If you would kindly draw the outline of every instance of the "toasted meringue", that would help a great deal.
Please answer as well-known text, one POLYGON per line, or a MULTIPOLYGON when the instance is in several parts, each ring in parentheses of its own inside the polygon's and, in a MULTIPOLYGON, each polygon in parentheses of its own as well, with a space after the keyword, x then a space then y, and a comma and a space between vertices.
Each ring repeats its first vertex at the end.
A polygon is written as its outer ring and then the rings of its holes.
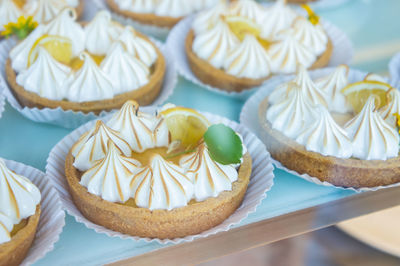
POLYGON ((153 13, 156 5, 157 0, 115 0, 120 9, 125 10, 127 10, 138 13, 153 13))
POLYGON ((370 96, 361 112, 345 125, 345 129, 352 140, 353 150, 353 157, 365 160, 384 160, 398 156, 399 148, 399 135, 393 127, 386 123, 375 109, 375 97, 370 96))
POLYGON ((394 127, 396 127, 397 121, 396 116, 395 118, 394 114, 400 114, 400 91, 394 88, 388 92, 390 99, 389 103, 380 109, 379 112, 383 119, 389 124, 394 127))
POLYGON ((114 43, 106 57, 101 64, 101 68, 108 76, 113 82, 114 94, 117 95, 129 91, 135 90, 148 83, 149 79, 150 71, 148 67, 136 58, 125 51, 124 45, 120 42, 114 43))
POLYGON ((270 60, 268 55, 266 51, 257 40, 253 35, 247 34, 241 44, 234 49, 229 52, 225 61, 224 67, 226 72, 227 73, 237 77, 257 79, 268 77, 270 74, 270 60))
POLYGON ((106 75, 97 65, 88 53, 84 52, 80 56, 84 63, 80 70, 76 74, 72 73, 67 79, 62 89, 67 92, 67 99, 74 102, 78 102, 93 101, 113 98, 113 86, 111 81, 106 75))
POLYGON ((4 25, 8 24, 10 22, 17 22, 18 18, 22 15, 22 10, 15 4, 13 0, 2 0, 0 3, 0 31, 4 31, 4 25))
POLYGON ((270 106, 266 114, 267 119, 271 124, 273 129, 275 129, 279 131, 288 137, 294 139, 305 129, 311 125, 314 121, 316 117, 315 108, 312 103, 310 99, 306 97, 301 88, 296 83, 291 83, 289 89, 288 96, 282 101, 270 106))
POLYGON ((135 152, 142 152, 150 148, 163 147, 167 147, 169 143, 169 132, 166 124, 163 118, 160 116, 151 115, 146 113, 139 112, 137 103, 132 101, 127 101, 123 106, 120 111, 113 115, 113 116, 107 124, 111 128, 122 133, 121 134, 135 152))
POLYGON ((307 150, 319 153, 326 156, 334 156, 340 158, 350 158, 352 154, 352 144, 350 140, 347 135, 346 131, 343 129, 334 121, 329 112, 324 106, 318 104, 316 111, 317 118, 314 123, 305 129, 296 139, 297 142, 305 146, 307 150))
POLYGON ((27 90, 35 93, 40 96, 53 100, 62 100, 65 96, 64 92, 61 88, 66 80, 68 75, 71 71, 70 68, 58 62, 47 52, 45 48, 39 47, 39 51, 38 56, 35 62, 27 69, 23 71, 18 74, 16 80, 19 85, 23 87, 27 90))
POLYGON ((315 83, 321 90, 325 92, 327 97, 326 99, 328 103, 328 110, 341 113, 345 113, 351 110, 350 105, 346 101, 345 96, 340 92, 348 83, 348 66, 344 65, 339 65, 330 75, 317 79, 315 83))
POLYGON ((303 17, 299 16, 293 23, 294 33, 295 38, 301 43, 305 46, 310 48, 314 52, 316 56, 319 56, 325 52, 327 47, 328 41, 328 37, 321 24, 315 24, 317 25, 312 24, 309 20, 303 17))
POLYGON ((200 12, 195 18, 193 22, 192 27, 194 30, 196 34, 198 34, 207 30, 208 30, 216 24, 222 15, 226 14, 227 10, 227 6, 226 2, 221 2, 211 9, 200 12))
POLYGON ((158 4, 156 6, 155 11, 154 13, 159 16, 178 17, 186 16, 187 15, 194 11, 193 6, 190 2, 191 1, 183 0, 159 0, 158 4))
POLYGON ((239 45, 239 41, 236 36, 232 33, 227 24, 223 21, 219 20, 213 28, 208 31, 201 33, 195 37, 192 48, 199 58, 208 61, 212 65, 217 68, 222 68, 230 51, 231 51, 239 45))
POLYGON ((108 147, 107 153, 103 159, 96 162, 95 165, 83 174, 81 179, 80 184, 88 189, 88 192, 99 196, 105 200, 112 202, 117 202, 124 203, 131 197, 130 182, 141 165, 140 162, 134 159, 122 156, 119 149, 110 141, 108 147))
POLYGON ((116 151, 126 156, 131 156, 132 152, 129 145, 122 137, 120 133, 107 127, 104 123, 99 120, 93 129, 82 136, 72 150, 72 154, 75 158, 74 162, 74 166, 81 171, 85 171, 89 169, 95 165, 97 161, 102 159, 105 157, 110 144, 111 142, 115 147, 116 151))
POLYGON ((151 160, 150 165, 144 168, 138 173, 134 177, 131 184, 132 190, 134 192, 136 205, 143 208, 147 208, 151 210, 162 209, 171 210, 175 208, 186 206, 193 196, 194 190, 193 183, 184 173, 183 169, 180 167, 163 159, 160 155, 155 155, 151 160))
POLYGON ((238 173, 234 166, 230 165, 223 165, 216 162, 211 158, 207 148, 204 144, 199 146, 197 151, 181 158, 179 165, 184 168, 188 178, 194 182, 194 198, 198 201, 202 201, 208 198, 218 196, 223 191, 232 190, 232 183, 236 181, 238 177, 238 173))
POLYGON ((54 18, 61 10, 67 6, 68 6, 67 2, 64 0, 28 0, 25 6, 24 7, 24 11, 25 9, 26 13, 33 16, 35 21, 42 23, 47 22, 54 18))

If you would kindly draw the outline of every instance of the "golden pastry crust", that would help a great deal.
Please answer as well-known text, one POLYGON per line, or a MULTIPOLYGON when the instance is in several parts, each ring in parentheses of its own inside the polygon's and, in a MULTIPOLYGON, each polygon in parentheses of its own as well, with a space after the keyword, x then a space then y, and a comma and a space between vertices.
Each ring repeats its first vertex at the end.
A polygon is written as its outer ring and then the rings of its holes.
POLYGON ((112 99, 84 102, 74 102, 63 100, 51 100, 40 96, 35 93, 26 90, 16 82, 16 74, 11 65, 11 59, 6 60, 6 78, 14 95, 18 100, 21 105, 31 108, 35 107, 40 109, 47 108, 54 109, 60 107, 64 110, 80 111, 85 113, 94 112, 96 115, 103 111, 109 111, 115 109, 119 109, 127 100, 134 100, 141 105, 150 105, 157 97, 161 90, 166 70, 166 64, 164 56, 158 48, 145 36, 137 32, 138 35, 151 43, 156 50, 157 54, 157 59, 152 68, 153 72, 150 78, 149 83, 135 90, 114 96, 112 99))
POLYGON ((28 222, 26 226, 16 233, 11 239, 11 241, 1 244, 0 245, 0 266, 8 266, 19 265, 23 261, 31 246, 33 242, 36 232, 37 226, 39 222, 41 209, 39 204, 34 215, 28 218, 28 222))
MULTIPOLYGON (((265 78, 260 79, 240 78, 228 74, 224 71, 216 68, 206 61, 200 58, 196 55, 192 49, 193 43, 195 36, 193 30, 190 30, 186 38, 185 45, 185 49, 189 64, 191 68, 196 77, 204 83, 219 88, 223 90, 228 91, 240 92, 260 85, 266 80, 271 77, 271 75, 265 78)), ((332 41, 328 40, 327 49, 309 69, 313 69, 320 68, 326 66, 329 62, 333 49, 332 41)))
POLYGON ((183 17, 179 17, 159 16, 154 14, 146 13, 137 13, 130 11, 120 9, 118 5, 116 4, 115 0, 107 0, 108 5, 112 11, 123 16, 144 24, 156 26, 161 27, 171 28, 175 26, 183 17))
POLYGON ((70 193, 75 204, 85 217, 95 223, 115 231, 134 236, 164 239, 171 239, 200 233, 221 223, 231 215, 240 205, 244 197, 250 178, 252 166, 252 161, 249 154, 245 154, 243 162, 239 169, 238 180, 232 184, 232 191, 225 191, 220 193, 218 197, 214 198, 210 198, 202 202, 191 203, 187 206, 174 209, 170 211, 164 210, 157 210, 151 211, 145 208, 138 208, 110 202, 104 200, 100 197, 93 194, 89 193, 85 187, 79 184, 82 173, 79 172, 73 165, 74 158, 70 151, 65 162, 65 173, 70 193))
POLYGON ((270 123, 266 118, 266 114, 268 107, 268 97, 261 102, 258 115, 262 130, 261 131, 262 137, 272 157, 280 162, 287 168, 295 171, 300 174, 307 174, 313 177, 316 177, 322 181, 326 181, 336 186, 361 188, 362 187, 372 187, 389 185, 400 182, 400 157, 392 158, 384 161, 380 160, 362 160, 353 158, 345 159, 329 156, 324 156, 315 152, 307 151, 304 146, 287 137, 278 131, 272 128, 270 123))

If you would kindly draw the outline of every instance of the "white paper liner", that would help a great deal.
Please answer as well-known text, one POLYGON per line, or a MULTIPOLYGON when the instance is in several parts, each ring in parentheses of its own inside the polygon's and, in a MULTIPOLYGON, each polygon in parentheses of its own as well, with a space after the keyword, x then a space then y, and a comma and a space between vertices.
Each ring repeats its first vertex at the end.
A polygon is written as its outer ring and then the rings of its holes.
MULTIPOLYGON (((260 126, 258 116, 258 109, 260 104, 278 85, 296 78, 294 74, 289 76, 279 76, 272 78, 264 84, 264 86, 247 100, 242 109, 240 116, 240 123, 247 127, 259 137, 262 141, 266 142, 262 127, 260 126)), ((272 158, 273 163, 276 167, 284 170, 289 173, 304 179, 310 182, 320 185, 355 191, 355 192, 374 191, 384 188, 400 186, 400 183, 385 186, 357 188, 336 186, 328 182, 321 182, 318 178, 309 176, 308 174, 300 174, 293 170, 287 168, 277 161, 272 158)), ((349 69, 349 81, 352 82, 363 80, 368 73, 353 69, 349 69)), ((324 68, 308 72, 313 79, 325 76, 332 72, 336 68, 324 68)))
POLYGON ((400 87, 400 53, 397 53, 390 61, 389 66, 390 80, 390 84, 395 87, 399 89, 400 87))
MULTIPOLYGON (((136 237, 113 231, 99 225, 93 223, 84 217, 74 204, 68 190, 68 186, 64 174, 64 168, 65 158, 73 144, 77 141, 82 134, 90 129, 94 126, 95 121, 92 121, 80 127, 61 140, 52 150, 47 161, 46 172, 47 176, 54 181, 55 187, 59 193, 64 207, 70 215, 74 216, 77 221, 83 223, 87 227, 93 229, 99 233, 103 233, 111 237, 118 237, 123 239, 142 240, 148 242, 155 241, 162 244, 171 243, 175 244, 184 242, 193 241, 194 239, 206 237, 223 231, 227 231, 233 226, 238 224, 250 214, 256 210, 256 208, 266 196, 266 192, 270 190, 273 185, 274 174, 270 156, 266 150, 265 146, 256 136, 243 126, 236 123, 225 118, 207 113, 203 113, 212 123, 223 123, 231 127, 242 135, 246 146, 253 160, 252 173, 249 185, 243 201, 240 207, 227 219, 222 224, 196 235, 193 235, 182 238, 168 239, 163 240, 155 238, 153 239, 136 237)), ((140 110, 152 113, 157 109, 153 107, 145 107, 140 110)), ((111 116, 107 116, 101 120, 108 120, 111 116)))
POLYGON ((30 180, 39 188, 42 197, 41 204, 41 215, 37 229, 36 235, 33 243, 26 257, 21 265, 30 265, 34 263, 45 256, 45 254, 53 250, 55 242, 57 242, 65 224, 65 216, 59 196, 53 187, 50 180, 46 177, 44 173, 32 167, 10 160, 4 160, 8 168, 20 175, 24 176, 30 180))
MULTIPOLYGON (((36 122, 40 122, 52 124, 68 128, 74 128, 96 118, 104 116, 112 112, 102 111, 99 116, 98 116, 92 112, 89 113, 77 112, 70 110, 66 111, 59 107, 55 109, 45 108, 41 109, 35 108, 22 107, 14 96, 5 78, 5 63, 9 56, 9 52, 16 44, 15 40, 11 39, 0 42, 0 69, 1 73, 0 80, 0 85, 4 90, 4 94, 11 106, 27 118, 36 122)), ((157 41, 152 40, 158 47, 162 53, 166 61, 166 70, 163 84, 159 95, 151 105, 160 105, 166 101, 172 94, 177 82, 177 74, 175 64, 170 53, 166 47, 166 46, 157 41)))
POLYGON ((4 92, 1 86, 0 87, 0 119, 2 116, 2 114, 4 110, 5 106, 5 99, 4 92))
MULTIPOLYGON (((177 69, 180 75, 181 75, 186 79, 211 91, 221 94, 241 99, 246 99, 255 91, 263 85, 240 92, 230 92, 211 86, 200 81, 192 71, 188 62, 185 50, 185 43, 186 37, 191 28, 192 23, 196 15, 191 15, 179 22, 171 31, 167 39, 166 44, 174 58, 177 65, 177 69)), ((328 66, 330 67, 342 64, 349 64, 353 56, 353 47, 351 42, 343 32, 335 26, 327 21, 321 20, 321 22, 333 45, 333 51, 328 66)))

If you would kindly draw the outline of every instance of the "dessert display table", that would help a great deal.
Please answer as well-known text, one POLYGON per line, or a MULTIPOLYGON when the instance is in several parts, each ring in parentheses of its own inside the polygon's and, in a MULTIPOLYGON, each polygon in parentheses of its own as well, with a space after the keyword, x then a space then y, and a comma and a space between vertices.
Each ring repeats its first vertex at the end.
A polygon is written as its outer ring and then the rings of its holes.
MULTIPOLYGON (((239 251, 328 226, 344 220, 400 204, 400 187, 385 189, 374 192, 356 193, 352 191, 314 185, 281 170, 275 170, 275 184, 255 213, 253 213, 239 225, 229 231, 191 242, 177 245, 162 245, 155 242, 134 241, 108 237, 86 228, 83 224, 75 222, 74 218, 67 215, 66 225, 54 250, 36 264, 40 265, 96 265, 116 262, 118 266, 126 263, 149 264, 194 264, 239 251)), ((316 11, 347 33, 354 44, 356 54, 352 67, 387 74, 387 64, 391 56, 400 50, 400 35, 392 34, 400 31, 400 25, 397 21, 397 13, 400 8, 400 2, 395 0, 381 1, 369 1, 355 0, 333 9, 316 11)), ((26 119, 7 104, 0 122, 0 157, 15 160, 44 170, 48 154, 54 145, 72 130, 49 125, 36 123, 26 119)), ((169 101, 176 104, 190 107, 224 116, 237 121, 244 102, 208 91, 180 78, 177 86, 169 101)))

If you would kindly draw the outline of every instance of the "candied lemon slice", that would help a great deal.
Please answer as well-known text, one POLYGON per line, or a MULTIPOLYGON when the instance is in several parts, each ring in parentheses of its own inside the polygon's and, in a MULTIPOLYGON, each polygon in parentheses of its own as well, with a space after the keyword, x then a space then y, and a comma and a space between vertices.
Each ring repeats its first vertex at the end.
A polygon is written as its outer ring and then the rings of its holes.
POLYGON ((65 64, 69 64, 72 58, 72 44, 71 39, 55 35, 44 35, 36 40, 31 49, 28 56, 28 68, 37 58, 39 49, 37 48, 40 46, 46 49, 52 56, 56 60, 60 62, 65 64))
POLYGON ((196 111, 192 109, 183 107, 175 107, 164 110, 160 114, 165 118, 171 137, 172 142, 176 141, 180 141, 181 145, 187 150, 195 147, 209 127, 210 123, 205 117, 196 111))
MULTIPOLYGON (((70 61, 69 66, 75 71, 79 70, 82 66, 84 62, 81 58, 77 57, 75 57, 70 61)), ((90 54, 90 55, 94 61, 95 61, 98 66, 100 66, 101 62, 104 60, 105 56, 95 55, 90 54)))
POLYGON ((251 20, 240 16, 227 16, 226 15, 225 20, 229 27, 232 32, 241 40, 243 40, 246 34, 249 34, 253 35, 257 37, 260 35, 261 31, 261 27, 257 24, 251 20))
POLYGON ((344 88, 340 91, 346 96, 346 98, 353 108, 356 113, 360 112, 371 95, 375 96, 378 100, 376 103, 377 110, 378 109, 384 106, 388 103, 388 96, 387 92, 391 89, 390 85, 386 83, 378 81, 366 80, 357 82, 350 84, 344 88))

